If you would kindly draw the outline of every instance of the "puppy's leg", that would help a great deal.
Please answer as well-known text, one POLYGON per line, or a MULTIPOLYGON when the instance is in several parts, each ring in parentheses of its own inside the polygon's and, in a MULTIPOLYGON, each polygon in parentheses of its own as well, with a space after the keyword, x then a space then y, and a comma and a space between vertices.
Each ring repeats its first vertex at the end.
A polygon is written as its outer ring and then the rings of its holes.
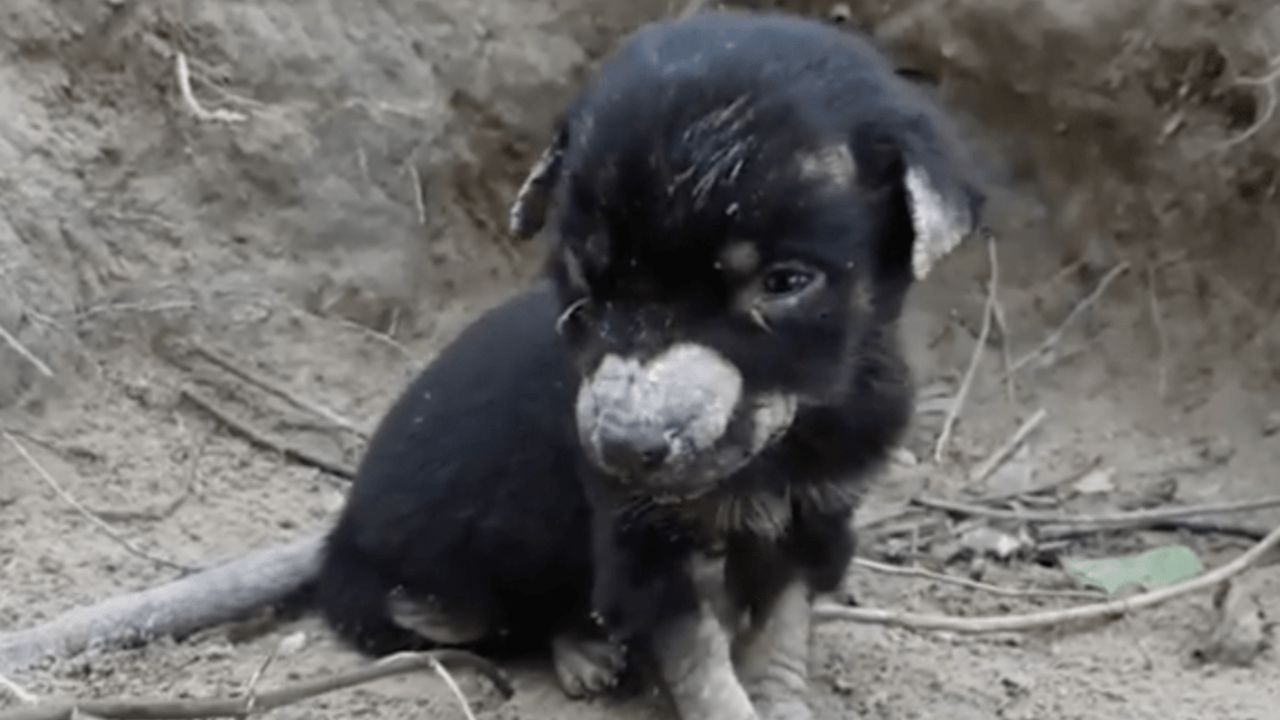
POLYGON ((709 604, 702 603, 696 612, 682 615, 663 623, 652 636, 652 649, 660 675, 671 696, 681 720, 758 720, 758 716, 733 667, 729 636, 709 604))
POLYGON ((551 644, 554 668, 561 688, 569 697, 576 699, 603 692, 615 686, 625 666, 626 659, 624 649, 607 638, 579 630, 568 630, 555 635, 551 644))
POLYGON ((796 577, 785 585, 764 613, 752 621, 750 628, 737 638, 734 649, 735 665, 740 679, 764 720, 811 720, 812 714, 805 699, 808 692, 810 650, 812 639, 812 594, 806 582, 796 577))

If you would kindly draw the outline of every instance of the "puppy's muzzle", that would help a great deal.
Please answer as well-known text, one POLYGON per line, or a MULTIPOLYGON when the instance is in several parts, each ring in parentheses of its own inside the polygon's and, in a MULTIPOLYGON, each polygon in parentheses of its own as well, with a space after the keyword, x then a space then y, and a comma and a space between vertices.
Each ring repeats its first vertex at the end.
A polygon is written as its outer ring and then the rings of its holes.
POLYGON ((702 345, 683 342, 646 361, 608 354, 581 386, 577 400, 577 422, 581 442, 589 458, 604 471, 641 491, 670 496, 701 493, 746 462, 790 423, 795 405, 784 398, 744 399, 742 376, 735 366, 719 353, 702 345))

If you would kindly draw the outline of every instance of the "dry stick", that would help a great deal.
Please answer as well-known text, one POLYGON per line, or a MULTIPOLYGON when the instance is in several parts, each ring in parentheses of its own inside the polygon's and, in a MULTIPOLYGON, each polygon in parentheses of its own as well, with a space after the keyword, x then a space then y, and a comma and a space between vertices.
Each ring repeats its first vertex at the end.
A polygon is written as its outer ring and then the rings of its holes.
MULTIPOLYGON (((439 650, 434 652, 397 654, 349 671, 289 684, 260 694, 252 712, 258 714, 333 692, 395 676, 434 668, 443 663, 468 667, 486 676, 506 699, 515 693, 509 679, 491 662, 471 653, 457 650, 439 650)), ((190 700, 131 698, 51 702, 0 714, 0 720, 70 720, 80 713, 117 720, 172 720, 218 718, 241 718, 249 716, 244 697, 190 700)))
POLYGON ((80 653, 91 647, 101 649, 118 647, 151 637, 180 636, 220 623, 231 621, 286 597, 317 576, 323 543, 319 535, 261 550, 159 586, 74 609, 40 625, 21 631, 0 633, 0 674, 24 669, 49 657, 63 659, 80 653))
POLYGON ((1276 527, 1268 536, 1231 562, 1203 575, 1185 582, 1121 599, 1058 610, 1016 615, 977 617, 958 617, 901 612, 871 608, 854 608, 825 604, 815 608, 815 619, 819 621, 843 621, 891 626, 916 630, 944 631, 965 634, 974 634, 1030 631, 1072 623, 1120 616, 1155 606, 1179 597, 1214 587, 1242 573, 1259 562, 1272 550, 1280 545, 1280 527, 1276 527))
POLYGON ((1220 145, 1220 150, 1225 150, 1248 140, 1259 132, 1270 122, 1280 102, 1280 94, 1277 93, 1276 84, 1280 79, 1280 59, 1274 59, 1268 64, 1276 66, 1261 77, 1241 77, 1236 79, 1236 84, 1258 86, 1262 88, 1265 96, 1264 108, 1257 114, 1257 118, 1251 126, 1234 137, 1220 145))
POLYGON ((46 377, 51 378, 55 376, 51 368, 20 342, 17 338, 0 324, 0 338, 23 358, 33 365, 40 373, 46 377))
MULTIPOLYGON (((1255 542, 1265 537, 1268 532, 1265 528, 1243 524, 1187 519, 1169 519, 1143 523, 1126 529, 1140 529, 1161 532, 1187 532, 1195 534, 1207 534, 1228 536, 1246 539, 1255 542)), ((1100 533, 1113 531, 1118 528, 1110 526, 1061 526, 1045 525, 1035 534, 1040 543, 1076 539, 1100 533)))
POLYGON ((690 0, 678 14, 676 18, 680 20, 686 19, 704 11, 710 0, 690 0))
POLYGON ((252 443, 268 450, 280 453, 287 458, 302 464, 313 467, 348 480, 355 477, 355 469, 340 462, 324 458, 305 450, 290 446, 269 436, 245 422, 235 418, 212 401, 191 388, 184 388, 181 392, 184 397, 230 430, 252 443))
POLYGON ((1007 597, 1047 597, 1097 600, 1101 594, 1097 592, 1081 591, 1064 591, 1030 588, 1008 588, 932 571, 918 567, 904 567, 887 564, 864 558, 854 558, 855 565, 877 573, 905 577, 911 577, 930 580, 1007 597))
POLYGON ((431 657, 430 664, 432 669, 437 675, 446 685, 457 701, 467 720, 477 720, 469 702, 459 686, 445 666, 437 659, 431 657))
POLYGON ((1156 268, 1152 265, 1148 265, 1146 275, 1148 290, 1148 304, 1157 341, 1158 354, 1157 367, 1157 388, 1158 396, 1162 401, 1167 396, 1168 374, 1167 363, 1168 351, 1167 336, 1165 331, 1162 312, 1158 295, 1156 268))
POLYGON ((13 696, 20 702, 28 704, 34 704, 40 701, 38 697, 13 681, 3 675, 0 675, 0 688, 6 691, 13 696))
POLYGON ((299 408, 364 438, 368 438, 368 432, 337 412, 318 403, 304 398, 275 381, 247 367, 241 363, 201 343, 193 341, 190 346, 193 352, 234 375, 274 395, 283 399, 299 408))
POLYGON ((928 497, 913 498, 912 502, 920 506, 966 516, 1015 521, 1034 524, 1052 524, 1066 526, 1138 527, 1164 521, 1197 516, 1239 513, 1280 507, 1280 495, 1251 500, 1189 506, 1159 508, 1117 513, 1089 515, 1067 515, 1056 513, 1004 510, 928 497))
POLYGON ((934 459, 936 464, 942 462, 946 446, 949 441, 966 399, 985 348, 992 324, 994 309, 995 285, 998 271, 995 259, 995 247, 993 238, 988 236, 988 253, 990 260, 990 274, 980 331, 967 368, 950 409, 945 419, 934 449, 934 459))
POLYGON ((1105 274, 1092 292, 1077 303, 1062 322, 1034 349, 1015 362, 1009 373, 1015 374, 1031 362, 1058 344, 1069 326, 1085 311, 1096 303, 1112 282, 1131 267, 1128 262, 1121 262, 1105 274))
POLYGON ((138 547, 119 533, 107 523, 88 509, 66 490, 38 460, 10 433, 6 431, 0 433, 13 448, 59 497, 104 534, 133 555, 161 566, 189 573, 192 568, 152 554, 138 547))
POLYGON ((979 483, 985 480, 1001 466, 1005 461, 1047 417, 1046 409, 1041 408, 1023 422, 1013 434, 984 461, 971 472, 969 478, 971 482, 979 483))
POLYGON ((242 122, 248 119, 246 115, 230 110, 220 109, 211 111, 204 108, 196 98, 192 90, 189 69, 187 59, 184 53, 178 52, 176 56, 176 73, 179 90, 188 109, 198 120, 232 123, 242 122))

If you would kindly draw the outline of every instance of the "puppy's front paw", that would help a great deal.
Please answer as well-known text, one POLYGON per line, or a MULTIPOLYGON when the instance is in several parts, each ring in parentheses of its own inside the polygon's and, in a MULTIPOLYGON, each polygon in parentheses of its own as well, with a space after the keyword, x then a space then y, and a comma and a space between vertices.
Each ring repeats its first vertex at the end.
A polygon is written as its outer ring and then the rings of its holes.
POLYGON ((578 699, 603 692, 616 686, 620 676, 625 667, 625 653, 621 647, 607 640, 587 637, 576 634, 563 634, 552 640, 553 662, 558 680, 563 691, 571 698, 578 699))

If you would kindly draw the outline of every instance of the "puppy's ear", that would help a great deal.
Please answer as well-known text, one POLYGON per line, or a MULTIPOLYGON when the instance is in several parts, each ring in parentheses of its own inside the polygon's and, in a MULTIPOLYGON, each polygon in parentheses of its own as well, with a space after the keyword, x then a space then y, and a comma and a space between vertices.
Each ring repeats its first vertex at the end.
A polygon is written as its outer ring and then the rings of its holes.
POLYGON ((509 231, 519 239, 528 239, 539 233, 545 224, 553 192, 561 173, 563 157, 568 141, 568 123, 561 122, 551 144, 541 153, 519 190, 509 212, 509 231))
POLYGON ((886 149, 892 157, 892 161, 873 163, 892 176, 880 180, 888 180, 902 188, 914 233, 910 262, 914 280, 924 280, 936 264, 979 229, 980 218, 985 204, 985 195, 959 154, 959 146, 939 119, 928 114, 898 118, 874 129, 872 143, 883 160, 886 149))

